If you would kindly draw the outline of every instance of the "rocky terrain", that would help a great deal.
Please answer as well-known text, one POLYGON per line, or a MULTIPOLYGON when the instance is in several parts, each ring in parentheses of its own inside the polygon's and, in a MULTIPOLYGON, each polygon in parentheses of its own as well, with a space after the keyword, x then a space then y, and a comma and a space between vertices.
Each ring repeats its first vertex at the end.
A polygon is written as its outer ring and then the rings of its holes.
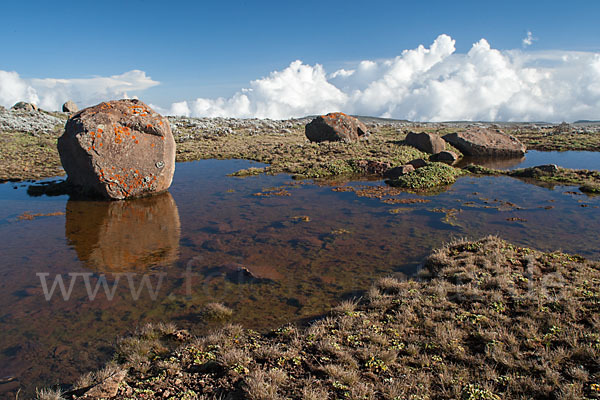
MULTIPOLYGON (((357 176, 371 175, 393 179, 397 177, 384 175, 389 169, 406 175, 411 171, 407 164, 417 160, 445 161, 443 158, 435 158, 417 148, 427 151, 427 147, 421 147, 406 139, 409 132, 422 132, 441 137, 459 131, 476 130, 485 128, 498 129, 519 139, 528 149, 547 150, 577 150, 600 151, 600 124, 591 122, 574 124, 512 123, 493 124, 464 122, 434 123, 417 123, 368 117, 359 117, 369 132, 358 141, 350 142, 339 141, 315 143, 308 140, 305 134, 305 127, 313 118, 282 120, 168 117, 176 144, 176 162, 204 159, 246 159, 266 163, 265 167, 236 172, 237 176, 265 173, 288 173, 297 178, 327 178, 339 176, 357 176)), ((42 111, 8 110, 0 109, 0 181, 34 180, 64 175, 55 142, 63 132, 68 113, 49 113, 42 111)), ((431 176, 416 176, 396 182, 400 186, 417 189, 420 181, 427 187, 436 186, 435 176, 443 177, 438 184, 447 184, 453 181, 452 176, 465 172, 453 171, 432 162, 431 176)), ((449 144, 442 142, 451 164, 454 157, 462 157, 461 151, 449 144)))

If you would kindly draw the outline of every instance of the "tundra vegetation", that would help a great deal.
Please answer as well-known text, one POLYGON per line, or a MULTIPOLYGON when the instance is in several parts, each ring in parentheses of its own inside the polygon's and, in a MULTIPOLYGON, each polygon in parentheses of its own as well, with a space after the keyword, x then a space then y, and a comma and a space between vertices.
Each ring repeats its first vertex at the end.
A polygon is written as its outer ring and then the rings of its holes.
POLYGON ((84 398, 86 392, 119 373, 119 383, 115 387, 115 398, 282 399, 286 398, 309 399, 344 398, 355 399, 410 399, 597 398, 600 394, 600 263, 558 252, 548 253, 515 246, 492 236, 476 241, 458 240, 432 252, 417 278, 406 280, 391 276, 379 280, 359 299, 343 301, 328 314, 303 327, 287 325, 266 333, 260 333, 233 325, 226 325, 207 336, 195 337, 170 324, 148 325, 118 342, 113 362, 98 373, 85 375, 64 398, 84 398))
MULTIPOLYGON (((369 161, 398 166, 418 158, 427 159, 428 155, 403 142, 408 131, 431 132, 441 135, 467 127, 469 123, 417 123, 366 118, 365 122, 371 133, 368 138, 355 143, 333 142, 312 143, 307 140, 304 129, 310 118, 277 121, 248 119, 169 117, 177 147, 176 161, 180 162, 204 159, 246 159, 268 164, 264 167, 236 171, 233 176, 245 176, 263 173, 288 173, 299 179, 308 178, 350 177, 367 174, 360 162, 369 161)), ((46 178, 64 174, 56 148, 56 141, 63 132, 67 113, 48 113, 44 111, 22 112, 0 110, 0 152, 3 156, 0 162, 0 181, 15 181, 46 178)), ((584 150, 600 150, 600 126, 592 124, 575 127, 567 125, 503 124, 502 129, 520 139, 531 149, 584 150)), ((439 184, 448 185, 464 172, 435 164, 409 177, 405 177, 392 184, 409 189, 427 189, 439 184)), ((578 184, 582 181, 581 176, 562 174, 561 184, 578 184), (569 180, 567 175, 576 180, 569 180)), ((582 186, 590 187, 590 192, 597 191, 598 177, 592 176, 582 186)), ((447 149, 460 155, 459 151, 448 144, 447 149)))

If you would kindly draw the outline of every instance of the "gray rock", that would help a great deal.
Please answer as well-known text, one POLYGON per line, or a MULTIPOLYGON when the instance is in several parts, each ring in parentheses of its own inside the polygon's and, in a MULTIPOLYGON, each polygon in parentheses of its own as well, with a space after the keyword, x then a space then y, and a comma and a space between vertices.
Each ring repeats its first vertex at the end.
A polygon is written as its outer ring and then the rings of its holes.
POLYGON ((444 140, 437 135, 432 133, 423 132, 421 133, 409 132, 406 137, 405 142, 410 145, 422 151, 432 154, 438 153, 444 150, 446 145, 444 140))
POLYGON ((19 102, 12 106, 13 111, 14 110, 33 111, 39 111, 39 109, 36 105, 32 103, 23 102, 19 102))
POLYGON ((79 111, 79 109, 78 107, 73 101, 69 100, 62 105, 62 110, 63 112, 72 113, 79 111))

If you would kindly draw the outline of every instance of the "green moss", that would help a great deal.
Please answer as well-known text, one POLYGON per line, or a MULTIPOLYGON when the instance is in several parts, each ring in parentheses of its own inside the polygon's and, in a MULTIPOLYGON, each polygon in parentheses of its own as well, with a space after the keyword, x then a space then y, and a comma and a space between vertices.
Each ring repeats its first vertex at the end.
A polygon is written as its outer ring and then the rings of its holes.
POLYGON ((239 170, 233 173, 227 175, 229 176, 238 177, 255 176, 264 173, 266 169, 264 168, 259 168, 251 167, 251 168, 239 170))
POLYGON ((480 166, 472 165, 468 165, 463 169, 473 174, 480 175, 504 175, 522 179, 543 182, 555 185, 561 185, 578 186, 582 192, 591 193, 600 193, 600 171, 587 170, 583 169, 578 170, 559 167, 554 168, 541 166, 518 169, 510 171, 492 169, 480 166))
POLYGON ((587 183, 579 187, 579 190, 585 193, 596 194, 600 194, 600 184, 598 183, 587 183))
POLYGON ((174 133, 177 143, 177 161, 189 161, 203 159, 245 159, 270 164, 264 172, 273 173, 289 173, 298 178, 322 178, 349 175, 364 175, 365 171, 358 167, 359 161, 372 161, 385 162, 395 166, 404 164, 416 158, 425 158, 426 154, 412 147, 403 144, 404 134, 388 129, 375 130, 369 140, 355 143, 330 142, 310 143, 305 137, 303 125, 296 125, 290 132, 283 135, 276 132, 266 132, 258 135, 241 129, 232 134, 212 137, 208 140, 200 136, 194 136, 194 132, 183 130, 174 133), (178 138, 191 136, 183 141, 178 138))
POLYGON ((432 163, 420 168, 409 174, 400 177, 394 180, 389 181, 390 185, 410 189, 424 189, 453 184, 458 176, 462 175, 464 173, 459 169, 455 168, 443 163, 432 163))

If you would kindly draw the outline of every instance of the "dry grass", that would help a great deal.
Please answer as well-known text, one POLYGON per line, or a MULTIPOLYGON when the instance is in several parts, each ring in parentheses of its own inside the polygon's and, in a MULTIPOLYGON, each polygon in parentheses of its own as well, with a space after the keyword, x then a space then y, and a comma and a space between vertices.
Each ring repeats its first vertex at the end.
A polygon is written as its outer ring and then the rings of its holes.
POLYGON ((527 248, 518 248, 493 236, 477 241, 458 240, 432 253, 418 279, 402 280, 390 277, 379 280, 360 302, 344 301, 328 316, 301 330, 289 325, 263 335, 231 324, 203 338, 191 339, 171 347, 171 351, 159 351, 156 341, 167 347, 165 340, 154 336, 156 329, 145 331, 145 340, 152 344, 148 348, 131 339, 126 347, 141 357, 151 355, 147 371, 143 373, 132 367, 118 396, 131 397, 143 390, 146 399, 163 398, 164 391, 196 393, 197 397, 239 399, 336 399, 545 399, 600 398, 600 265, 578 257, 559 253, 543 253, 527 248))

